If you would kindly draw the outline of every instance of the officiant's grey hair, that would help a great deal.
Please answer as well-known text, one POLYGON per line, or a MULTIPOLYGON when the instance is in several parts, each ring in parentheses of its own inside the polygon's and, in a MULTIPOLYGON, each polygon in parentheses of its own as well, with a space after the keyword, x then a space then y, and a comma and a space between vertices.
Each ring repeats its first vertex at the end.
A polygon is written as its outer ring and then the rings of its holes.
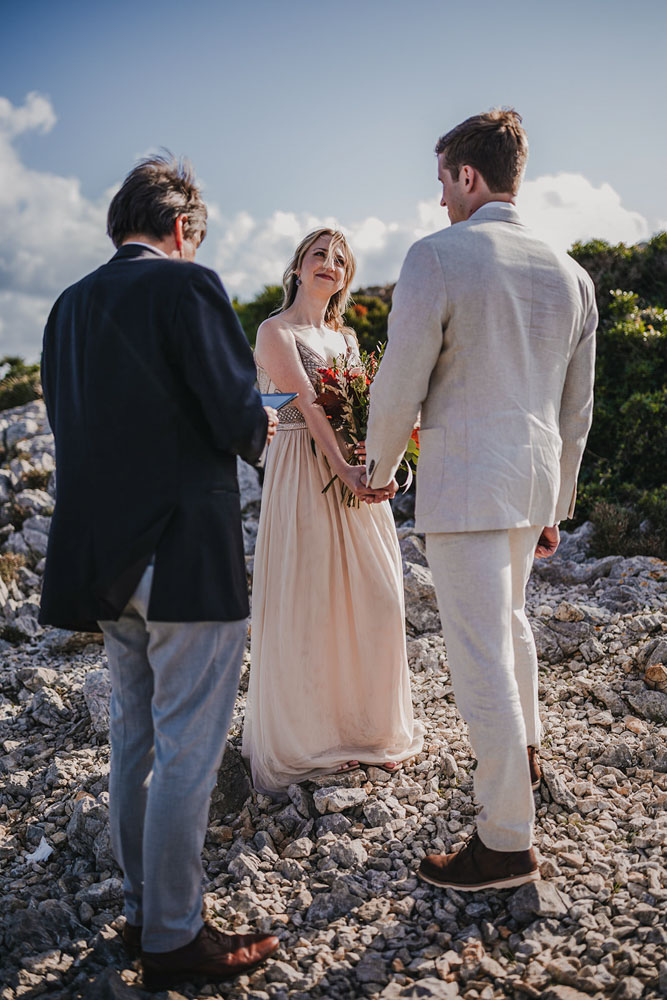
POLYGON ((187 160, 179 160, 170 153, 145 158, 131 170, 110 204, 107 220, 107 232, 117 248, 131 236, 145 235, 160 240, 172 234, 177 216, 185 215, 183 236, 200 244, 206 234, 207 210, 195 180, 193 168, 187 160))

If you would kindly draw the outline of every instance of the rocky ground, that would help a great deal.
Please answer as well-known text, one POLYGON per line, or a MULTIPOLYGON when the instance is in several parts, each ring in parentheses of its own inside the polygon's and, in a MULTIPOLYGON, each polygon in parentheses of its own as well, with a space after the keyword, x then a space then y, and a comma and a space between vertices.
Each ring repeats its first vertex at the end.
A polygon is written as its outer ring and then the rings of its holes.
MULTIPOLYGON (((168 999, 220 996, 256 1000, 447 998, 630 998, 667 996, 665 905, 667 665, 667 565, 654 558, 587 558, 588 525, 566 537, 559 555, 535 567, 527 599, 539 649, 544 728, 544 780, 537 794, 537 840, 543 881, 503 892, 468 894, 440 890, 418 881, 414 872, 422 855, 457 848, 473 826, 472 754, 454 705, 432 583, 419 539, 403 511, 397 511, 404 560, 408 646, 416 713, 428 727, 424 753, 395 777, 373 768, 289 789, 289 802, 277 804, 251 791, 238 753, 247 669, 214 802, 205 853, 206 903, 211 918, 230 929, 258 928, 279 934, 283 947, 275 960, 224 989, 184 987, 168 999)), ((5 1000, 37 996, 142 999, 141 977, 120 944, 121 880, 110 851, 107 827, 108 682, 103 648, 97 638, 38 627, 36 609, 53 493, 53 450, 41 403, 0 414, 0 441, 6 457, 0 472, 0 756, 0 996, 5 1000)), ((260 493, 252 471, 243 469, 248 571, 250 575, 260 493)))

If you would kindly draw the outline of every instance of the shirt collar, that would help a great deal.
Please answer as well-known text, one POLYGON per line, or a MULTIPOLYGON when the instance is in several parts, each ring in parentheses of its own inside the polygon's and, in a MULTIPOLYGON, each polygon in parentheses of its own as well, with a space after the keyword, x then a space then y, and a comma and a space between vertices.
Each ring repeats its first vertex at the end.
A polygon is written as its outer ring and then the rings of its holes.
POLYGON ((128 241, 121 245, 126 246, 130 246, 135 245, 145 247, 162 256, 168 259, 168 255, 162 250, 151 244, 146 243, 141 241, 128 241))

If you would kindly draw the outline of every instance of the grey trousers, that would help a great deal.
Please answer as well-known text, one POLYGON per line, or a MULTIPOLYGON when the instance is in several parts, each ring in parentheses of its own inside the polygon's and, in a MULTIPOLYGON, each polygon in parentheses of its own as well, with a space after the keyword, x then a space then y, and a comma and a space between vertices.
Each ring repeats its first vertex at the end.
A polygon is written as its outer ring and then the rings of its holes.
POLYGON ((478 762, 474 775, 475 796, 482 808, 476 820, 480 837, 485 846, 498 851, 522 851, 531 846, 534 810, 526 745, 539 746, 538 675, 535 643, 525 612, 525 590, 541 528, 527 527, 506 530, 426 534, 426 551, 437 594, 453 689, 458 709, 468 726, 470 741, 478 762))
POLYGON ((147 621, 147 612, 153 573, 149 565, 118 622, 100 621, 107 652, 112 689, 110 727, 111 755, 110 796, 111 839, 115 857, 124 873, 125 913, 129 924, 143 925, 142 946, 146 951, 170 951, 191 942, 202 926, 202 851, 208 820, 210 798, 219 768, 236 697, 247 628, 246 620, 227 622, 173 623, 147 621))

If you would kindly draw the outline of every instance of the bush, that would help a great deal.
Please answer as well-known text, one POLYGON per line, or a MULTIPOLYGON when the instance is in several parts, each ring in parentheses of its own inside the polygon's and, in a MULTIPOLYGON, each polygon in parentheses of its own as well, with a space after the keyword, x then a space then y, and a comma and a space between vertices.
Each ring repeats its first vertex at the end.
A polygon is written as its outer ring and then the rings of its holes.
POLYGON ((667 485, 652 491, 623 490, 621 501, 597 500, 590 507, 590 518, 596 528, 591 543, 591 554, 597 557, 612 555, 632 556, 637 555, 650 555, 667 560, 667 485))
POLYGON ((42 390, 40 380, 40 368, 39 364, 27 365, 21 357, 11 356, 5 356, 0 361, 0 369, 7 365, 7 370, 0 381, 0 411, 23 405, 34 400, 42 397, 42 390))
POLYGON ((651 554, 667 558, 667 500, 665 480, 667 465, 667 310, 667 234, 662 234, 643 247, 610 247, 599 242, 574 249, 573 253, 591 272, 598 289, 600 316, 597 344, 595 400, 593 422, 582 464, 575 524, 589 518, 597 526, 593 549, 596 554, 651 554), (632 280, 636 285, 620 284, 632 280))
POLYGON ((269 317, 272 312, 280 307, 283 299, 283 290, 281 286, 275 285, 267 285, 253 300, 247 303, 241 303, 235 298, 232 303, 251 347, 254 349, 256 341, 257 330, 260 324, 269 317))
POLYGON ((644 244, 633 246, 621 244, 614 246, 600 240, 574 244, 571 254, 590 274, 595 284, 602 320, 607 318, 610 294, 615 288, 632 289, 637 295, 642 306, 654 304, 667 305, 667 233, 660 233, 644 244))
POLYGON ((386 343, 387 335, 387 322, 391 304, 376 295, 368 295, 361 292, 354 295, 352 304, 345 313, 345 321, 355 331, 361 348, 369 352, 373 351, 378 343, 386 343))
POLYGON ((0 577, 7 585, 17 578, 19 569, 25 566, 26 562, 25 558, 21 553, 6 553, 0 554, 0 577))

